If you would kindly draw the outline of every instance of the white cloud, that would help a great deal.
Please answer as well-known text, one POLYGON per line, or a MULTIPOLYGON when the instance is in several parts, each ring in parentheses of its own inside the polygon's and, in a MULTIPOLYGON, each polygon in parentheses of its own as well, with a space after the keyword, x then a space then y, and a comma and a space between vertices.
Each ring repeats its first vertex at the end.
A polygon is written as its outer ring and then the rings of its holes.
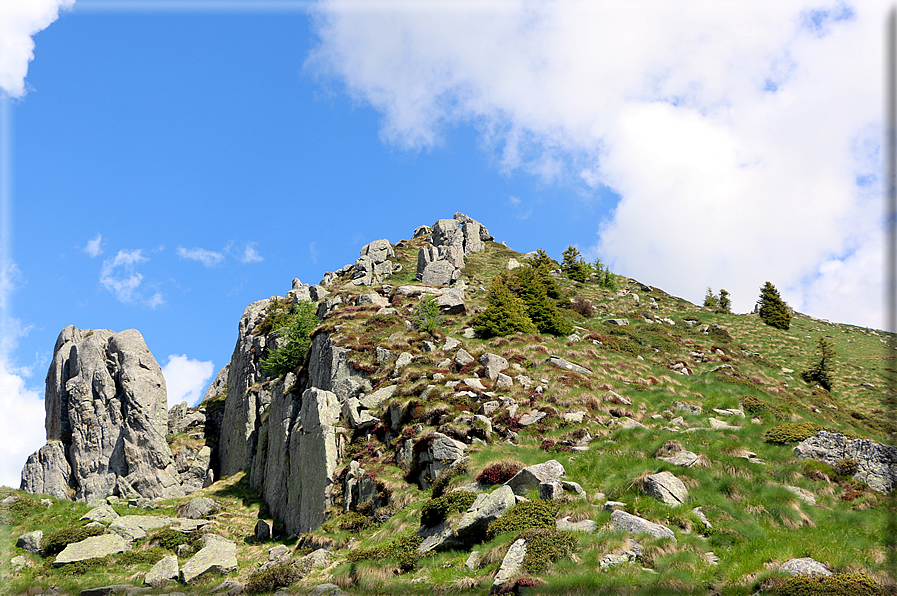
POLYGON ((83 250, 88 255, 92 258, 102 254, 102 237, 100 233, 98 233, 95 238, 89 241, 88 242, 83 250))
POLYGON ((160 293, 145 301, 143 295, 138 291, 144 276, 135 270, 135 265, 150 260, 142 254, 142 249, 135 250, 120 250, 115 257, 105 260, 102 265, 100 279, 101 284, 108 290, 120 301, 126 303, 142 302, 153 308, 164 302, 160 293))
POLYGON ((168 396, 168 408, 185 401, 192 407, 201 399, 207 383, 212 377, 215 371, 212 361, 201 361, 189 358, 185 355, 169 355, 167 364, 161 368, 166 381, 168 396))
POLYGON ((10 486, 17 489, 20 485, 21 471, 28 456, 39 449, 45 442, 44 420, 45 416, 43 397, 40 391, 27 386, 26 381, 31 375, 30 369, 15 366, 11 357, 18 339, 29 331, 19 321, 7 318, 4 314, 1 322, 3 342, 0 346, 0 409, 4 414, 0 419, 0 451, 3 455, 0 459, 0 485, 10 486))
POLYGON ((216 265, 223 261, 224 257, 224 254, 200 248, 187 249, 182 247, 177 247, 177 254, 180 258, 197 261, 207 267, 211 267, 216 265))
POLYGON ((30 61, 34 58, 34 44, 32 36, 44 29, 57 19, 60 9, 70 9, 74 4, 74 0, 0 0, 0 89, 12 97, 21 97, 26 93, 25 79, 30 61))
POLYGON ((727 288, 738 311, 751 310, 763 281, 772 281, 795 308, 826 318, 881 327, 881 256, 879 185, 882 39, 886 3, 807 2, 686 4, 649 2, 601 3, 592 0, 536 3, 514 0, 458 10, 447 4, 412 10, 407 5, 374 3, 374 9, 335 0, 320 4, 316 25, 321 41, 306 66, 341 83, 355 100, 371 104, 383 114, 382 139, 411 151, 438 145, 447 126, 475 125, 505 172, 526 171, 550 181, 577 181, 585 191, 607 185, 622 197, 606 220, 595 224, 601 235, 591 249, 616 270, 698 302, 707 286, 727 288))
POLYGON ((255 247, 255 243, 248 243, 244 250, 243 254, 240 258, 241 262, 246 263, 253 263, 260 262, 264 260, 263 258, 254 247, 255 247))

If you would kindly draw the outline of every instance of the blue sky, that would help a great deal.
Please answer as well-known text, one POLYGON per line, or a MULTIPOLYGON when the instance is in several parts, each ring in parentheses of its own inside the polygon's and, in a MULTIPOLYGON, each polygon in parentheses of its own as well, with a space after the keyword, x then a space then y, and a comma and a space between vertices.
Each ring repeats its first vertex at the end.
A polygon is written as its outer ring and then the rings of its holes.
POLYGON ((63 326, 140 330, 169 380, 170 402, 196 399, 233 350, 240 313, 250 302, 289 291, 292 277, 310 283, 356 258, 360 247, 373 239, 408 239, 415 227, 462 211, 484 223, 499 240, 522 252, 542 247, 557 258, 569 243, 623 273, 699 303, 707 286, 730 290, 736 311, 750 311, 764 280, 773 281, 793 306, 814 316, 881 328, 880 81, 884 3, 783 2, 718 9, 673 3, 531 2, 352 1, 298 2, 30 0, 0 4, 0 60, 3 160, 0 390, 11 422, 0 423, 5 455, 0 464, 0 484, 16 484, 24 458, 43 443, 42 384, 56 337, 63 326))

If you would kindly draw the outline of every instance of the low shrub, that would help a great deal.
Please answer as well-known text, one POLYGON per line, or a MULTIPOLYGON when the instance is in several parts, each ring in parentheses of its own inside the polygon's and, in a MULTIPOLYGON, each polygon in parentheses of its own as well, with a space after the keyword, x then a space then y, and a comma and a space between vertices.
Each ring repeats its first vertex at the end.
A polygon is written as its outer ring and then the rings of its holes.
POLYGON ((579 313, 586 318, 591 318, 594 314, 594 307, 589 300, 581 296, 577 296, 572 303, 570 307, 573 310, 579 313))
POLYGON ((813 436, 820 431, 824 430, 823 426, 810 422, 801 422, 799 423, 784 423, 771 428, 764 432, 763 436, 763 440, 769 443, 782 444, 796 443, 807 439, 813 436))
POLYGON ((857 473, 860 464, 855 460, 846 456, 834 463, 832 467, 836 473, 842 476, 852 476, 857 473))
POLYGON ((751 395, 745 395, 740 398, 740 402, 744 411, 753 414, 757 414, 767 410, 768 406, 767 404, 755 396, 751 395))
POLYGON ((503 533, 518 532, 538 528, 555 529, 555 517, 559 509, 559 504, 553 504, 549 502, 540 500, 520 502, 510 509, 505 515, 489 524, 487 531, 487 541, 503 533))
POLYGON ((363 560, 375 560, 390 559, 395 560, 400 568, 404 571, 412 571, 419 557, 417 550, 423 539, 412 532, 398 537, 385 545, 381 545, 366 549, 358 549, 350 551, 347 557, 350 562, 357 562, 363 560))
POLYGON ((167 555, 166 550, 157 547, 142 551, 137 551, 133 550, 122 553, 120 557, 120 564, 127 566, 142 564, 155 564, 167 555))
POLYGON ((467 459, 462 459, 440 473, 431 485, 432 491, 432 498, 440 497, 444 495, 449 483, 451 479, 459 475, 466 474, 468 470, 467 459))
POLYGON ((785 578, 769 578, 760 584, 760 592, 782 596, 883 596, 886 592, 872 577, 864 573, 843 573, 830 576, 812 575, 801 575, 785 578))
POLYGON ((576 541, 572 534, 567 532, 559 532, 553 528, 539 528, 523 531, 514 540, 522 538, 526 541, 526 552, 523 562, 523 566, 529 573, 536 574, 541 573, 548 569, 549 565, 560 558, 571 555, 576 545, 576 541))
POLYGON ((92 527, 80 526, 82 527, 67 528, 54 532, 44 537, 42 541, 42 549, 45 557, 55 555, 61 552, 68 544, 81 541, 87 538, 100 535, 105 532, 105 528, 101 527, 92 527))
POLYGON ((475 479, 477 483, 492 485, 505 483, 516 475, 522 467, 521 463, 514 461, 503 460, 486 466, 475 479))
POLYGON ((300 579, 303 575, 302 571, 292 562, 286 562, 254 573, 250 576, 245 588, 245 593, 255 594, 267 592, 272 592, 280 588, 286 587, 291 585, 300 579))
POLYGON ((152 536, 151 541, 155 543, 161 548, 175 553, 179 545, 188 545, 192 551, 199 550, 200 544, 200 540, 192 534, 185 534, 169 528, 166 528, 152 536))
POLYGON ((111 564, 109 556, 101 558, 89 559, 75 562, 64 565, 60 568, 60 572, 64 575, 79 575, 105 567, 109 566, 111 564))
POLYGON ((443 496, 428 500, 423 506, 421 512, 421 525, 428 527, 433 527, 445 520, 452 512, 464 512, 472 505, 476 498, 476 494, 471 492, 463 491, 453 491, 443 496))

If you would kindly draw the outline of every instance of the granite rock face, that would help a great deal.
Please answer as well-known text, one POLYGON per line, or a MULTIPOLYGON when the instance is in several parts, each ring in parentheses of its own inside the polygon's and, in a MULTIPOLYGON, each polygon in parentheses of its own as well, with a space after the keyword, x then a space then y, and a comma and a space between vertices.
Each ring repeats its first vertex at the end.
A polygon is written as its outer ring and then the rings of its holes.
POLYGON ((849 458, 858 462, 858 468, 853 477, 864 482, 877 491, 889 494, 897 485, 897 447, 883 444, 864 439, 850 440, 842 434, 823 431, 799 443, 794 449, 794 454, 799 457, 815 459, 832 465, 842 459, 849 458))
POLYGON ((185 495, 166 440, 168 425, 166 384, 160 367, 148 349, 141 334, 133 329, 116 333, 109 330, 83 330, 68 325, 59 335, 47 377, 45 399, 47 444, 29 458, 22 473, 22 489, 34 493, 48 493, 60 497, 93 502, 118 493, 123 485, 145 498, 171 498, 185 495))

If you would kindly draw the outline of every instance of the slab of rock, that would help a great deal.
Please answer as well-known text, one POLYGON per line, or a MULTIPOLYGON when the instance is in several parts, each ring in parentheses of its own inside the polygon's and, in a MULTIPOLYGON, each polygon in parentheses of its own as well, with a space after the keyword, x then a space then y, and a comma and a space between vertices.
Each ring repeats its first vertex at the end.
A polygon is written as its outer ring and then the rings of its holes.
POLYGON ((436 551, 459 547, 463 545, 463 541, 459 540, 455 532, 447 522, 444 521, 437 525, 432 527, 427 527, 421 526, 415 533, 423 539, 421 543, 417 548, 417 552, 423 554, 432 551, 436 551))
POLYGON ((316 585, 309 594, 309 596, 348 596, 348 594, 337 586, 329 583, 316 585))
POLYGON ((213 499, 206 497, 197 497, 190 500, 187 505, 178 515, 179 518, 198 519, 202 519, 218 510, 218 505, 213 499))
POLYGON ((491 594, 499 593, 504 585, 519 574, 527 551, 525 539, 520 538, 513 543, 506 554, 496 575, 489 593, 491 594))
POLYGON ((739 430, 743 427, 735 425, 731 425, 724 421, 718 419, 714 417, 710 417, 708 420, 710 425, 710 428, 714 430, 739 430))
POLYGON ((222 537, 212 534, 204 534, 203 539, 203 547, 183 565, 180 571, 180 580, 187 584, 191 583, 201 576, 208 573, 226 574, 236 570, 238 566, 235 543, 222 537))
POLYGON ((324 548, 320 548, 302 557, 301 561, 309 561, 311 568, 319 569, 326 568, 330 563, 332 557, 330 552, 324 548))
POLYGON ((615 425, 624 429, 647 428, 646 426, 635 420, 631 418, 627 417, 616 419, 611 420, 615 425))
POLYGON ((511 488, 516 495, 523 496, 531 489, 538 489, 540 484, 547 482, 559 482, 561 478, 566 474, 564 468, 557 460, 548 460, 546 462, 523 468, 513 477, 504 484, 511 488))
POLYGON ((464 291, 459 288, 454 288, 444 293, 437 298, 437 306, 442 314, 461 314, 466 312, 466 306, 464 301, 465 295, 464 291))
POLYGON ((611 521, 612 525, 615 529, 635 534, 648 534, 655 538, 668 538, 672 539, 673 543, 677 543, 674 533, 667 527, 644 519, 633 515, 619 509, 612 512, 611 517, 611 521))
POLYGON ((104 557, 108 555, 124 552, 131 549, 130 543, 117 534, 111 533, 87 538, 79 542, 69 544, 55 557, 54 566, 60 566, 71 563, 104 557))
POLYGON ((664 471, 656 474, 651 475, 645 478, 645 488, 647 494, 671 506, 676 506, 685 502, 688 497, 688 492, 684 484, 676 476, 669 472, 664 471))
POLYGON ((701 406, 679 401, 674 401, 673 406, 679 411, 681 411, 691 415, 700 415, 704 412, 701 406))
POLYGON ((592 520, 584 520, 577 522, 573 522, 569 521, 569 516, 568 516, 556 521, 556 529, 559 531, 572 531, 588 533, 593 533, 597 530, 598 524, 592 520))
POLYGON ((270 540, 272 535, 272 528, 271 523, 265 520, 258 520, 254 529, 254 536, 257 542, 266 542, 270 540))
POLYGON ((611 318, 613 319, 608 319, 605 321, 607 324, 616 325, 620 326, 629 325, 629 321, 628 319, 616 318, 611 318))
POLYGON ((686 467, 692 467, 700 462, 700 456, 690 451, 683 450, 666 457, 658 457, 657 459, 674 465, 686 467))
POLYGON ((108 505, 101 505, 94 508, 80 518, 81 521, 87 520, 105 522, 110 522, 120 517, 118 513, 108 505))
POLYGON ((583 422, 584 412, 568 412, 563 415, 563 420, 567 422, 578 424, 583 422))
POLYGON ((113 585, 83 589, 80 591, 79 596, 112 596, 116 594, 127 594, 129 590, 134 590, 133 586, 129 584, 115 584, 113 585))
POLYGON ((417 479, 420 486, 425 489, 429 488, 431 480, 437 478, 442 471, 451 467, 454 463, 463 458, 466 445, 441 433, 435 432, 428 447, 416 455, 416 467, 420 472, 417 479))
POLYGON ((454 361, 459 367, 462 367, 476 360, 465 350, 462 348, 458 350, 455 356, 454 361))
POLYGON ((430 262, 425 266, 421 275, 420 280, 423 284, 433 286, 441 286, 450 285, 458 276, 457 267, 447 260, 439 260, 430 262))
POLYGON ((522 415, 519 419, 518 424, 521 426, 530 426, 538 423, 548 414, 538 410, 534 410, 530 412, 522 415))
POLYGON ((603 401, 614 404, 628 406, 633 405, 630 399, 626 397, 619 394, 612 390, 608 390, 601 396, 603 401))
POLYGON ((562 369, 586 375, 590 375, 592 371, 584 367, 574 363, 572 363, 558 356, 549 356, 548 362, 552 365, 562 369))
POLYGON ((391 398, 395 393, 398 387, 397 385, 391 385, 379 389, 369 395, 367 395, 360 400, 361 406, 366 409, 372 410, 377 408, 385 401, 391 398))
POLYGON ((146 574, 144 578, 144 583, 149 586, 158 587, 164 584, 177 579, 179 574, 179 569, 177 555, 169 555, 158 561, 146 574))
POLYGON ((484 493, 478 494, 473 504, 462 516, 455 530, 458 537, 467 540, 475 540, 484 536, 489 523, 501 517, 518 502, 512 488, 504 484, 490 494, 484 493))
POLYGON ((782 564, 779 570, 791 576, 804 575, 811 575, 815 574, 827 576, 831 576, 832 572, 827 569, 825 565, 809 557, 792 559, 782 564))
POLYGON ((816 504, 815 496, 809 491, 800 487, 792 486, 784 486, 783 488, 787 490, 793 494, 798 497, 798 499, 807 504, 812 506, 816 504))
POLYGON ((858 469, 853 478, 863 481, 875 490, 884 493, 890 493, 897 484, 897 447, 883 444, 864 439, 850 440, 842 434, 823 431, 799 443, 794 449, 794 453, 797 457, 814 459, 832 465, 845 458, 850 458, 858 462, 858 469))
POLYGON ((500 373, 509 367, 508 361, 504 358, 495 354, 485 353, 480 357, 479 362, 486 370, 486 377, 492 380, 498 379, 499 372, 500 373))
POLYGON ((43 533, 40 529, 35 531, 29 532, 19 537, 16 542, 16 546, 25 550, 33 554, 40 554, 41 550, 41 544, 43 533))

